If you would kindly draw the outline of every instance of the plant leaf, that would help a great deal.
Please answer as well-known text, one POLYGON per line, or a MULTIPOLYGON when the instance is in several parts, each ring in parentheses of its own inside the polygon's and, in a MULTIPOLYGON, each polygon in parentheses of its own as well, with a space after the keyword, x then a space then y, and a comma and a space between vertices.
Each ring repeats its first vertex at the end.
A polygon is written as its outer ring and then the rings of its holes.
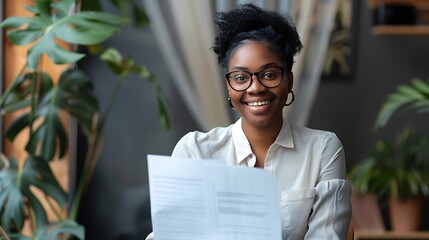
POLYGON ((18 164, 16 159, 8 160, 10 165, 8 169, 3 169, 0 173, 0 212, 2 212, 2 217, 0 221, 2 228, 7 232, 14 228, 19 230, 23 228, 25 215, 24 212, 24 204, 23 197, 20 193, 19 184, 19 176, 17 172, 18 164))
POLYGON ((51 32, 43 34, 45 35, 33 47, 29 49, 27 58, 28 62, 28 66, 30 70, 34 70, 37 68, 37 64, 41 55, 46 53, 52 61, 57 64, 65 64, 72 63, 76 62, 82 58, 85 54, 76 53, 72 51, 67 50, 60 46, 55 42, 51 32))
POLYGON ((92 121, 94 114, 98 113, 99 111, 98 101, 92 93, 93 86, 89 78, 85 73, 80 70, 74 69, 70 69, 63 72, 60 78, 58 85, 59 90, 57 99, 56 104, 58 108, 66 111, 77 118, 79 121, 84 133, 86 134, 90 134, 92 127, 92 121))
POLYGON ((425 82, 419 79, 412 79, 411 84, 405 85, 399 85, 396 90, 388 95, 385 101, 384 101, 375 121, 374 129, 385 126, 390 119, 395 114, 400 110, 410 111, 414 110, 418 113, 425 113, 429 112, 429 82, 425 82))
POLYGON ((3 112, 8 112, 20 109, 29 105, 30 100, 31 102, 32 86, 31 82, 39 80, 40 84, 39 85, 39 94, 43 95, 53 87, 53 82, 49 75, 43 72, 39 73, 28 73, 22 76, 20 76, 12 83, 10 87, 10 91, 3 93, 2 100, 3 112))
POLYGON ((5 29, 16 28, 21 27, 21 26, 30 22, 31 20, 31 18, 15 16, 11 16, 6 19, 0 24, 0 28, 7 28, 5 29))
POLYGON ((46 195, 52 197, 63 209, 66 205, 67 201, 67 195, 65 191, 61 187, 53 174, 51 169, 47 162, 42 159, 35 157, 29 156, 25 161, 22 174, 22 184, 21 188, 25 190, 30 191, 30 186, 34 186, 38 188, 46 195))
POLYGON ((47 196, 52 197, 63 209, 67 202, 67 196, 56 180, 49 166, 45 161, 29 156, 25 161, 23 169, 19 172, 17 160, 13 159, 8 160, 10 164, 9 168, 0 171, 0 209, 2 213, 2 217, 1 222, 2 226, 6 231, 10 231, 11 227, 15 228, 19 231, 22 229, 25 217, 24 210, 24 198, 28 199, 28 203, 31 211, 34 211, 36 218, 36 222, 37 226, 46 224, 48 220, 46 213, 39 201, 33 194, 30 189, 31 186, 38 188, 47 196))
POLYGON ((30 113, 28 112, 26 112, 17 117, 5 131, 4 135, 6 136, 8 140, 13 141, 18 134, 25 128, 30 124, 30 113))
POLYGON ((58 221, 44 226, 38 229, 37 230, 35 236, 36 239, 62 239, 61 236, 68 235, 72 235, 78 238, 79 239, 83 240, 85 237, 84 227, 71 220, 65 220, 63 221, 58 221))
POLYGON ((25 45, 35 41, 35 43, 28 51, 28 55, 27 60, 29 69, 33 71, 36 69, 39 59, 42 54, 47 54, 52 61, 57 64, 74 63, 83 57, 85 54, 76 53, 58 45, 57 40, 59 39, 72 44, 80 44, 84 45, 101 43, 111 37, 114 33, 119 31, 119 25, 128 22, 125 18, 118 17, 111 14, 100 12, 79 12, 74 15, 72 9, 74 1, 70 0, 66 0, 54 3, 52 0, 40 0, 36 2, 36 7, 31 10, 35 15, 30 18, 9 18, 3 22, 1 26, 10 29, 7 36, 11 42, 17 45, 25 45), (27 27, 21 30, 21 27, 28 23, 27 27))
POLYGON ((426 95, 429 95, 429 82, 424 82, 423 80, 416 78, 414 79, 412 79, 412 85, 421 92, 426 95))

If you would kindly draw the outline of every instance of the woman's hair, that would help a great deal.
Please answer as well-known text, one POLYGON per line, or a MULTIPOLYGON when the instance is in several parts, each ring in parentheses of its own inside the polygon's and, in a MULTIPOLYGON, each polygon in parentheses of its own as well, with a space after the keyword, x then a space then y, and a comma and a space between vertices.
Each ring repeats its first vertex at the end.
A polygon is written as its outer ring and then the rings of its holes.
POLYGON ((303 47, 295 27, 291 20, 290 16, 286 15, 282 15, 277 12, 262 9, 252 4, 244 4, 235 9, 228 12, 223 12, 217 13, 215 22, 217 25, 217 34, 212 48, 218 57, 218 62, 222 67, 226 68, 232 51, 246 40, 266 42, 270 46, 274 48, 286 65, 285 67, 289 72, 292 68, 293 62, 293 58, 303 47))

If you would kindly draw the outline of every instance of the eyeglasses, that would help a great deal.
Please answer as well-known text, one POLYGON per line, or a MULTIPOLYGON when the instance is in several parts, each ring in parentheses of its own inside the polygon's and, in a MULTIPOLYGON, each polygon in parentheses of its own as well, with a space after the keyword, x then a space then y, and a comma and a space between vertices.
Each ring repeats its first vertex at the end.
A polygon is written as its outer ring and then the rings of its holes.
POLYGON ((264 87, 269 88, 274 88, 280 85, 282 81, 285 69, 282 67, 273 66, 264 68, 257 72, 252 73, 247 71, 241 70, 237 71, 233 71, 225 74, 227 80, 230 87, 236 91, 244 91, 250 87, 252 83, 253 76, 256 76, 258 80, 264 87))

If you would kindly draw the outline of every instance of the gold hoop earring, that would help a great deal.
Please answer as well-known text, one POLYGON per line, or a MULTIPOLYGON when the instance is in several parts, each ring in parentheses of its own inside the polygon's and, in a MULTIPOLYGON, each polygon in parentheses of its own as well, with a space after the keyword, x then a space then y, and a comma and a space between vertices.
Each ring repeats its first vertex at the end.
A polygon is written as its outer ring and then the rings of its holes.
POLYGON ((294 101, 295 97, 294 92, 291 90, 288 92, 292 94, 292 98, 290 102, 289 103, 285 103, 285 106, 287 106, 291 105, 294 101))
POLYGON ((231 109, 235 110, 235 108, 232 103, 231 96, 228 96, 228 101, 229 105, 231 108, 231 109))

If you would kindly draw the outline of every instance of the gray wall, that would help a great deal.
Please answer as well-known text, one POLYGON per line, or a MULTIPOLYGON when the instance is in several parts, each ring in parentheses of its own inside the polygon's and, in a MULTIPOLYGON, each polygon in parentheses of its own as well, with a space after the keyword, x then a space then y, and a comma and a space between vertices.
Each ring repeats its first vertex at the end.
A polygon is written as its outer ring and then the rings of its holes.
POLYGON ((376 132, 371 131, 381 105, 387 94, 395 90, 396 85, 409 82, 412 78, 417 77, 425 80, 429 79, 429 66, 428 62, 429 50, 429 35, 424 36, 402 35, 372 35, 371 30, 371 13, 366 5, 368 1, 360 1, 360 7, 358 39, 356 69, 355 75, 349 80, 327 81, 321 83, 316 102, 313 109, 309 123, 310 127, 334 131, 341 139, 345 148, 348 167, 365 157, 373 146, 375 140, 382 138, 393 138, 404 125, 413 124, 419 127, 427 127, 427 114, 425 122, 424 116, 409 115, 398 115, 385 127, 376 132))
MULTIPOLYGON (((88 192, 83 205, 83 212, 80 217, 80 221, 86 226, 87 239, 128 239, 143 239, 151 230, 146 158, 147 154, 157 154, 170 155, 173 148, 178 139, 188 132, 196 129, 196 125, 177 92, 165 64, 161 58, 156 41, 148 28, 143 29, 127 28, 105 46, 111 45, 121 50, 124 56, 132 55, 137 62, 147 66, 149 70, 155 74, 169 101, 172 126, 171 130, 164 130, 160 124, 156 107, 156 95, 151 85, 146 81, 134 76, 128 79, 119 93, 105 128, 104 147, 88 192)), ((95 87, 95 93, 100 101, 101 109, 105 109, 116 79, 110 75, 106 66, 98 63, 97 59, 90 59, 83 62, 79 66, 91 74, 95 87)))
MULTIPOLYGON (((169 154, 179 138, 187 132, 198 128, 185 107, 172 82, 174 76, 170 76, 162 59, 155 40, 148 27, 143 29, 127 28, 109 43, 120 49, 126 54, 130 54, 156 74, 170 100, 173 126, 170 131, 164 131, 158 122, 154 91, 148 83, 136 78, 130 78, 121 90, 106 126, 105 143, 90 189, 83 206, 83 212, 80 219, 86 225, 87 239, 143 239, 150 230, 150 212, 147 179, 146 154, 169 154)), ((360 1, 356 74, 350 80, 326 81, 321 84, 309 124, 310 127, 334 131, 342 139, 346 152, 348 167, 360 160, 367 154, 375 139, 382 137, 392 137, 404 122, 414 122, 421 125, 425 124, 424 120, 399 118, 377 133, 371 132, 371 128, 380 105, 387 93, 394 90, 395 84, 408 82, 412 77, 429 78, 429 68, 427 64, 429 53, 429 36, 375 36, 371 34, 371 23, 370 12, 366 5, 367 1, 360 1)), ((96 64, 94 59, 79 64, 93 75, 95 91, 101 102, 101 107, 105 107, 106 102, 114 83, 105 66, 96 64)))

